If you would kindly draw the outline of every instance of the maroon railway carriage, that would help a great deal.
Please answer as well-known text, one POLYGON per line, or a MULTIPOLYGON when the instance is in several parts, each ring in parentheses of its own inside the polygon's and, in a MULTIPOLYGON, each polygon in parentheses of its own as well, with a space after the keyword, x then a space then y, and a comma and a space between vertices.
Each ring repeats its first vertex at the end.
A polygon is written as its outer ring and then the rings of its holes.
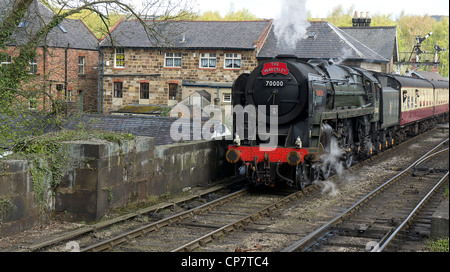
POLYGON ((402 126, 409 125, 420 122, 422 126, 427 126, 426 120, 432 120, 432 118, 449 112, 449 83, 446 81, 427 81, 427 80, 398 76, 393 76, 401 85, 401 93, 402 97, 401 102, 401 113, 399 123, 402 126))

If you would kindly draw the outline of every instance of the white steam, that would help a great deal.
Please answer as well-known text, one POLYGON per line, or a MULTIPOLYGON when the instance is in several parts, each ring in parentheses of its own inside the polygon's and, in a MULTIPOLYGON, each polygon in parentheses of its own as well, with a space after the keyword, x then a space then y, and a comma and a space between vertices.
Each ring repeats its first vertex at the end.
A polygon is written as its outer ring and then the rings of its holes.
POLYGON ((277 39, 277 46, 279 50, 279 53, 292 53, 295 49, 298 42, 306 37, 307 29, 310 25, 306 18, 308 18, 306 8, 306 0, 282 0, 282 4, 281 13, 279 17, 274 20, 274 32, 277 39))
POLYGON ((335 172, 338 176, 341 175, 344 169, 343 164, 341 160, 342 155, 346 152, 340 148, 338 142, 336 138, 332 137, 330 147, 330 152, 328 153, 323 154, 321 157, 323 164, 322 170, 325 171, 325 167, 329 165, 335 172))
MULTIPOLYGON (((335 175, 341 176, 343 172, 344 168, 342 163, 341 158, 345 151, 340 148, 338 142, 336 138, 332 137, 330 147, 330 152, 326 153, 321 156, 322 164, 322 170, 323 172, 327 171, 327 167, 331 167, 329 168, 337 174, 335 175)), ((327 180, 322 181, 315 181, 321 183, 323 187, 322 190, 322 194, 327 193, 332 196, 336 196, 339 192, 339 190, 336 185, 337 184, 327 180)))
POLYGON ((342 62, 346 60, 348 58, 353 56, 353 54, 352 49, 343 47, 340 52, 340 56, 336 58, 332 59, 329 59, 329 63, 330 62, 337 65, 342 64, 342 62))

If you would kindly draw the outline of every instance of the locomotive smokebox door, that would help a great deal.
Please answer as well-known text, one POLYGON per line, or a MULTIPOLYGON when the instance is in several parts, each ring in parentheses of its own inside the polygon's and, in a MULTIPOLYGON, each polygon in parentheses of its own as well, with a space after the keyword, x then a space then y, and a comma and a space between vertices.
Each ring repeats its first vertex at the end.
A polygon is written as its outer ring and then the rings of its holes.
POLYGON ((298 64, 284 61, 283 60, 274 59, 257 67, 252 73, 247 81, 246 90, 246 98, 247 104, 251 104, 261 106, 266 106, 265 114, 269 117, 274 112, 270 110, 270 106, 277 106, 278 124, 284 124, 289 123, 296 119, 303 110, 307 100, 307 79, 299 69, 298 64))

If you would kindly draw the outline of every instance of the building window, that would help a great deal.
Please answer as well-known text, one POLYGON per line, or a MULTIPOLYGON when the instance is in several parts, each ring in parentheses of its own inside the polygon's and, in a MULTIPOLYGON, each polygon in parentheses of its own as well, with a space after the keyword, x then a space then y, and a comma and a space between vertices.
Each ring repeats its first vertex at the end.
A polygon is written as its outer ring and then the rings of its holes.
POLYGON ((20 21, 18 25, 19 28, 23 28, 27 26, 29 23, 30 22, 24 21, 20 21))
POLYGON ((84 74, 85 72, 85 57, 83 56, 79 56, 78 69, 78 74, 84 74))
POLYGON ((30 61, 29 64, 29 72, 32 74, 37 74, 37 61, 38 60, 34 59, 30 61))
POLYGON ((114 82, 114 98, 122 98, 123 96, 123 83, 121 82, 114 82))
POLYGON ((116 48, 115 51, 115 68, 124 68, 125 66, 125 52, 124 48, 116 48))
POLYGON ((200 56, 200 67, 203 68, 216 68, 216 54, 214 53, 201 53, 200 56))
POLYGON ((30 97, 29 104, 29 109, 36 109, 37 107, 37 101, 36 97, 32 97, 31 99, 30 97))
POLYGON ((178 89, 178 84, 170 83, 169 84, 169 100, 175 100, 177 99, 178 89))
POLYGON ((231 93, 224 93, 223 96, 223 102, 227 102, 227 103, 231 102, 231 93))
POLYGON ((226 53, 225 56, 224 68, 231 69, 240 69, 241 67, 241 54, 233 53, 226 53))
POLYGON ((5 53, 1 53, 0 51, 0 65, 4 65, 4 64, 6 65, 12 63, 12 55, 5 53))
POLYGON ((66 101, 70 101, 69 102, 73 100, 71 100, 72 98, 72 90, 67 90, 67 91, 65 99, 66 97, 66 101))
POLYGON ((56 84, 56 89, 58 92, 62 92, 63 88, 64 88, 64 85, 62 84, 56 84))
POLYGON ((182 61, 181 53, 166 53, 165 56, 165 67, 180 67, 181 69, 182 61))
POLYGON ((140 99, 149 99, 149 83, 140 83, 140 99))

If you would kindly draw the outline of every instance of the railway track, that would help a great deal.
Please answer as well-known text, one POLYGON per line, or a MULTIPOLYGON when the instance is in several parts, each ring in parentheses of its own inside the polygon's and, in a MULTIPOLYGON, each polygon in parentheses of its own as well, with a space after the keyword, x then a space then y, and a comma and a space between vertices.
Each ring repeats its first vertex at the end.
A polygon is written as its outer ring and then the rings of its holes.
MULTIPOLYGON (((81 245, 80 251, 230 251, 238 250, 245 251, 250 250, 281 251, 293 241, 310 233, 321 222, 325 222, 330 216, 334 216, 332 210, 325 217, 310 217, 308 225, 306 221, 293 222, 295 227, 280 227, 279 222, 283 220, 291 220, 290 211, 297 211, 306 207, 314 214, 314 207, 308 207, 319 196, 324 197, 323 191, 326 183, 320 183, 309 187, 303 192, 299 191, 292 194, 287 193, 261 192, 253 193, 247 190, 241 190, 208 202, 207 197, 218 192, 219 188, 210 188, 191 200, 183 199, 176 202, 158 204, 156 208, 149 208, 114 219, 67 233, 43 241, 22 246, 18 251, 61 251, 67 241, 74 240, 81 245), (269 239, 259 238, 262 234, 265 238, 280 235, 284 237, 278 245, 269 239), (252 241, 250 247, 243 245, 248 240, 252 241), (190 207, 179 212, 181 206, 190 207), (256 240, 259 244, 254 246, 256 240), (134 223, 139 220, 139 224, 134 223)), ((378 155, 369 160, 352 167, 345 173, 351 175, 358 172, 364 167, 383 162, 387 157, 395 155, 406 146, 415 144, 430 136, 422 135, 378 155)), ((333 208, 349 206, 360 197, 361 193, 349 192, 347 198, 333 208)), ((342 176, 332 176, 328 182, 334 182, 338 183, 342 176)), ((365 187, 364 183, 359 183, 358 188, 365 187)), ((295 215, 302 220, 302 215, 295 215)), ((332 201, 332 197, 325 197, 332 201)))
POLYGON ((448 146, 448 138, 398 174, 385 182, 355 203, 346 210, 331 220, 281 251, 287 252, 300 251, 365 251, 380 252, 387 249, 391 243, 407 226, 421 208, 440 187, 446 182, 448 183, 448 147, 442 149, 443 144, 448 146), (438 165, 445 161, 447 165, 439 169, 421 167, 424 163, 432 161, 431 165, 438 165))

